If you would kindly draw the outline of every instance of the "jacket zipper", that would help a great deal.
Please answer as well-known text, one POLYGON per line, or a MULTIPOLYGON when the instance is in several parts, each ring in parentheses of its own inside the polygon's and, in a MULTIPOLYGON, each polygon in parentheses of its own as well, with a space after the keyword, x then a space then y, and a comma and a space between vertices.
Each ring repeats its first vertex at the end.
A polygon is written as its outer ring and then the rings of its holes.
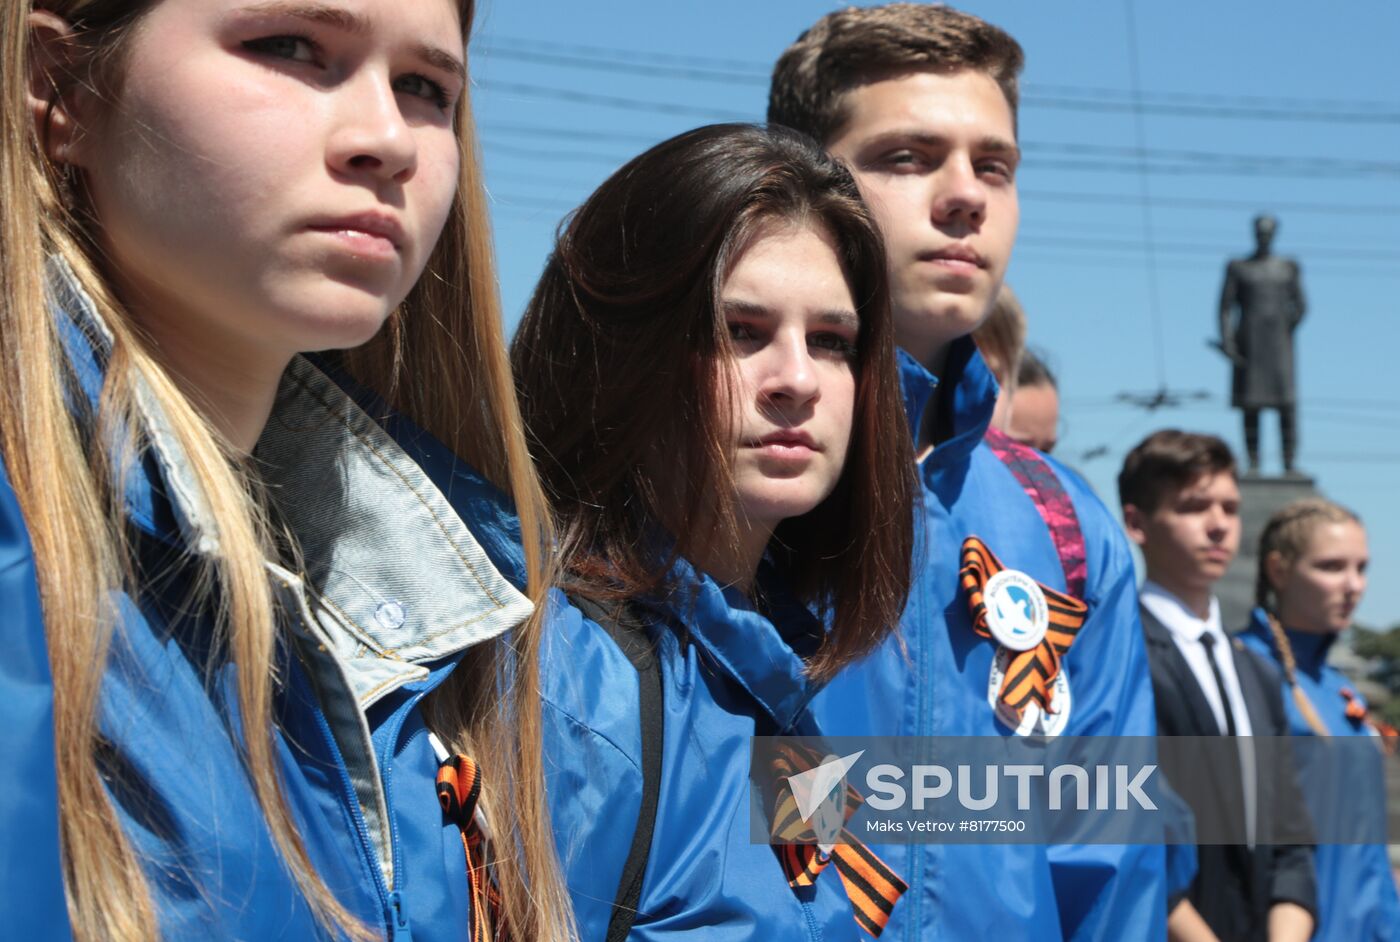
MULTIPOLYGON (((391 858, 394 872, 399 878, 398 883, 402 883, 403 868, 402 849, 398 836, 397 817, 394 811, 392 772, 393 768, 392 757, 398 748, 400 735, 406 719, 427 691, 421 691, 416 693, 396 711, 390 721, 389 734, 384 739, 389 745, 390 755, 379 757, 380 775, 389 821, 391 858)), ((402 905, 398 892, 394 892, 396 913, 402 917, 402 905)), ((435 794, 431 799, 436 802, 435 794)))
MULTIPOLYGON (((338 745, 323 712, 318 706, 316 710, 316 721, 324 739, 336 760, 336 770, 341 790, 341 796, 350 810, 363 853, 373 877, 389 939, 394 940, 398 931, 402 908, 398 893, 390 890, 386 883, 367 825, 360 808, 358 796, 351 781, 338 745)), ((297 670, 298 682, 305 686, 309 681, 297 670)), ((303 690, 314 702, 318 702, 310 690, 303 690)), ((391 836, 391 843, 396 843, 391 836)))
POLYGON ((801 904, 806 922, 810 939, 814 942, 821 942, 823 936, 815 914, 813 910, 812 902, 804 901, 801 904))
MULTIPOLYGON (((398 836, 397 817, 394 810, 392 773, 393 767, 392 756, 398 750, 400 737, 406 720, 424 696, 437 686, 441 679, 428 687, 414 692, 410 698, 395 711, 389 722, 388 733, 384 740, 389 744, 389 755, 377 756, 389 825, 391 861, 401 889, 404 873, 402 847, 398 836)), ((388 914, 395 933, 390 938, 405 942, 411 941, 410 920, 405 910, 400 888, 388 893, 388 914)))

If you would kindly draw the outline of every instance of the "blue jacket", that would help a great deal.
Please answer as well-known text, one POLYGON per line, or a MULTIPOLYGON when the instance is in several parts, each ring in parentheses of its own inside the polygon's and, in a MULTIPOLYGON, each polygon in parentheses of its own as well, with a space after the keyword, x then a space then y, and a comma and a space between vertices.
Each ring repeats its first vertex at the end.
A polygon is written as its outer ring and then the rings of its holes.
MULTIPOLYGON (((724 588, 683 562, 675 570, 682 587, 649 610, 662 625, 655 627, 665 713, 659 808, 632 939, 801 940, 870 939, 859 929, 836 867, 825 868, 812 888, 790 889, 772 846, 751 843, 749 768, 753 735, 818 735, 806 706, 813 692, 794 644, 819 638, 820 626, 800 604, 776 604, 771 618, 757 613, 740 591, 724 588)), ((557 840, 584 942, 603 939, 636 824, 642 783, 637 671, 606 632, 557 595, 543 654, 547 786, 557 840)))
MULTIPOLYGON (((995 716, 986 696, 996 644, 973 633, 967 599, 959 584, 959 549, 967 536, 979 536, 1004 564, 1064 592, 1064 571, 1044 521, 1014 476, 983 442, 995 402, 997 385, 969 339, 952 344, 938 404, 948 435, 918 467, 923 497, 913 591, 900 626, 908 657, 893 637, 865 661, 841 673, 814 701, 813 710, 827 735, 1000 736, 1013 735, 995 716)), ((877 849, 912 886, 887 927, 885 937, 905 942, 940 939, 1158 939, 1165 935, 1165 859, 1162 846, 915 845, 877 849)), ((1073 700, 1064 736, 1155 736, 1154 702, 1138 612, 1134 568, 1125 537, 1105 507, 1078 476, 1047 458, 1074 503, 1086 546, 1088 618, 1063 661, 1073 700)), ((939 381, 901 351, 900 369, 911 428, 916 429, 939 381)))
MULTIPOLYGON (((454 826, 445 823, 435 797, 436 762, 417 705, 423 694, 445 678, 462 649, 517 625, 532 610, 528 601, 500 576, 431 478, 321 370, 300 358, 290 366, 256 455, 281 521, 295 534, 304 556, 301 572, 265 564, 286 621, 279 651, 274 743, 292 820, 315 867, 348 910, 388 940, 465 940, 469 907, 463 847, 454 826)), ((100 702, 102 732, 109 744, 102 766, 122 827, 145 865, 165 939, 326 937, 279 858, 240 763, 234 668, 211 647, 211 611, 189 609, 185 601, 204 559, 217 550, 219 534, 154 397, 138 384, 141 450, 126 467, 126 507, 143 593, 113 596, 118 623, 100 702)), ((56 263, 54 292, 74 368, 89 404, 96 401, 107 362, 105 329, 87 297, 62 263, 56 263)), ((37 611, 7 629, 37 640, 43 631, 37 611)), ((6 585, 5 610, 10 613, 33 589, 6 585)), ((6 700, 4 726, 27 713, 6 700)), ((52 815, 37 814, 33 830, 52 832, 52 815)), ((51 794, 52 784, 38 777, 35 794, 51 794)), ((52 844, 30 848, 41 863, 52 844)), ((24 902, 42 906, 53 890, 24 902)), ((398 420, 398 435, 414 435, 398 420)))
POLYGON ((69 937, 59 851, 51 683, 32 554, 16 498, 4 474, 0 470, 0 594, 6 657, 0 660, 0 753, 7 757, 0 769, 0 883, 6 890, 0 898, 0 922, 14 938, 65 940, 69 937))
MULTIPOLYGON (((1379 844, 1321 844, 1316 847, 1315 861, 1318 893, 1318 925, 1312 938, 1318 942, 1389 942, 1400 939, 1400 904, 1385 845, 1379 844)), ((1286 630, 1296 662, 1296 680, 1332 737, 1376 735, 1369 726, 1348 719, 1342 689, 1352 687, 1345 675, 1325 662, 1336 636, 1286 630)), ((1277 665, 1291 736, 1315 736, 1293 699, 1264 611, 1255 609, 1249 626, 1240 636, 1245 644, 1277 665)), ((1366 767, 1336 770, 1343 782, 1341 794, 1359 789, 1384 789, 1380 749, 1347 751, 1347 758, 1366 757, 1366 767)), ((1304 787, 1321 784, 1304 775, 1304 787)))

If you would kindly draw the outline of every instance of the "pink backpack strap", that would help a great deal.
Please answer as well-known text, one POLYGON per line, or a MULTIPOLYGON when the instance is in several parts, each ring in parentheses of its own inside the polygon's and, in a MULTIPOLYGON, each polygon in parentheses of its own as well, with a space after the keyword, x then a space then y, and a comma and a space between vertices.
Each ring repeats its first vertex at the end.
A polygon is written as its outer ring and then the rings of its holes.
POLYGON ((1036 507, 1047 526, 1063 568, 1068 593, 1079 600, 1084 598, 1087 570, 1085 540, 1072 500, 1058 477, 1040 453, 995 429, 989 429, 985 437, 986 442, 996 456, 1011 472, 1036 507))

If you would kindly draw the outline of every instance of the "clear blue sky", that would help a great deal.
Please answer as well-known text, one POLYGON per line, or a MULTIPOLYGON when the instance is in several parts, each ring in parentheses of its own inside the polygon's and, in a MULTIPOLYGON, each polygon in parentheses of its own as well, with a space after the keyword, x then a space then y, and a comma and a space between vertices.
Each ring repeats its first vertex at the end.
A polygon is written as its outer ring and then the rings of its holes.
MULTIPOLYGON (((1317 477, 1321 491, 1358 509, 1370 528, 1374 575, 1358 620, 1376 626, 1400 623, 1400 402, 1395 363, 1400 326, 1400 3, 1360 0, 1327 6, 1295 0, 1243 4, 1181 0, 1135 1, 1141 128, 1130 105, 1133 85, 1128 3, 1002 2, 961 5, 1012 32, 1027 50, 1020 129, 1023 148, 1021 234, 1008 276, 1029 311, 1031 342, 1048 352, 1061 380, 1064 409, 1060 452, 1116 507, 1114 479, 1125 450, 1155 428, 1171 425, 1220 434, 1242 451, 1239 417, 1226 405, 1227 365, 1205 345, 1214 334, 1221 273, 1229 255, 1249 253, 1253 213, 1271 209, 1282 222, 1275 248, 1300 260, 1310 311, 1298 334, 1298 372, 1302 401, 1300 466, 1317 477), (1118 393, 1154 391, 1163 381, 1172 389, 1210 395, 1150 414, 1115 401, 1118 393), (1146 181, 1157 257, 1155 291, 1149 271, 1142 192, 1146 181), (1139 134, 1150 173, 1140 171, 1139 134)), ((557 222, 623 161, 668 136, 716 120, 762 120, 770 65, 785 46, 833 4, 795 0, 707 0, 700 2, 485 0, 472 50, 477 115, 492 197, 507 327, 516 322, 549 250, 557 222)), ((1268 415, 1264 440, 1266 463, 1277 463, 1277 428, 1268 415)))

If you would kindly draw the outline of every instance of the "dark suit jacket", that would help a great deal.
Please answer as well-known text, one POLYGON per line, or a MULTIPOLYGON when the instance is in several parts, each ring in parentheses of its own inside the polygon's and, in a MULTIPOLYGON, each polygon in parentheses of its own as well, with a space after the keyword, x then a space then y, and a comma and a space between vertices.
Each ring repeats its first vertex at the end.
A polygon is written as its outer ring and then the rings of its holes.
MULTIPOLYGON (((1311 848, 1298 844, 1265 843, 1282 834, 1298 835, 1306 814, 1289 755, 1279 753, 1276 747, 1286 750, 1288 730, 1277 677, 1273 667, 1235 641, 1229 645, 1254 737, 1281 737, 1256 742, 1257 785, 1254 805, 1259 838, 1252 849, 1244 843, 1244 811, 1239 765, 1233 750, 1211 751, 1208 759, 1192 762, 1190 739, 1174 745, 1170 739, 1159 740, 1160 761, 1171 785, 1194 809, 1198 836, 1225 835, 1241 843, 1198 844, 1198 872, 1187 896, 1222 941, 1266 939, 1268 910, 1276 902, 1293 901, 1316 914, 1316 887, 1311 848)), ((1204 693, 1168 629, 1145 608, 1140 608, 1155 697, 1159 737, 1219 737, 1219 729, 1204 693)))

